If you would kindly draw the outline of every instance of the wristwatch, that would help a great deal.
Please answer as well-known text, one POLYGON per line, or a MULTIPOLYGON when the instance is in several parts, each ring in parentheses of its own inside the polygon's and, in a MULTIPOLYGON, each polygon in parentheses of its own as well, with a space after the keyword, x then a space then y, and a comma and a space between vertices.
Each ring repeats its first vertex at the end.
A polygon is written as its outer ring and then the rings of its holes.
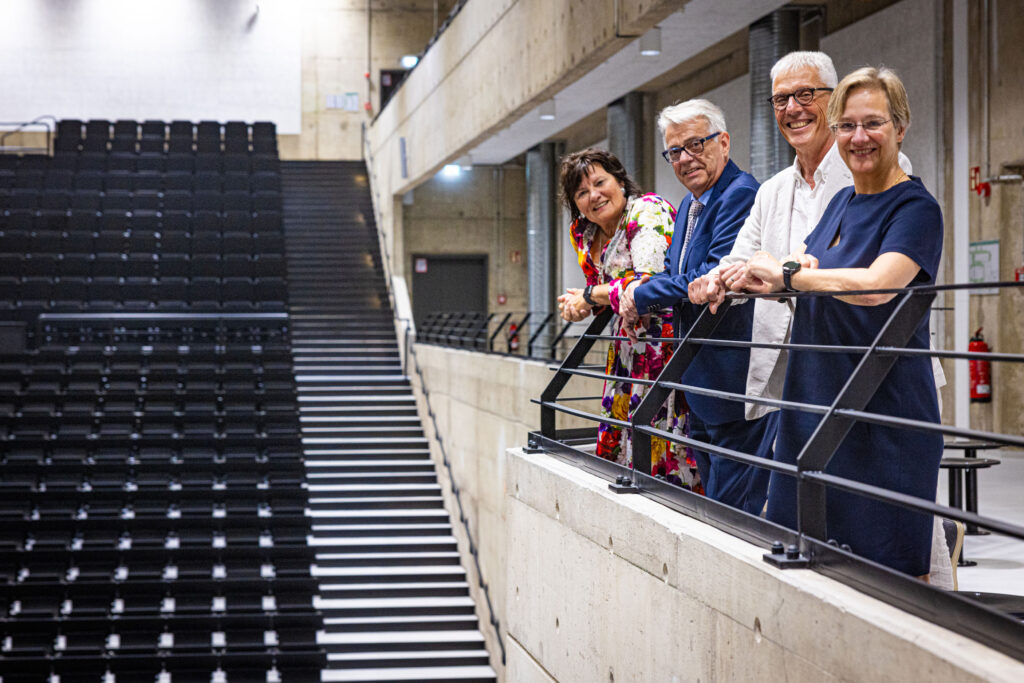
POLYGON ((592 291, 595 285, 588 285, 583 289, 582 297, 586 303, 593 307, 598 305, 596 301, 592 297, 592 291))
POLYGON ((791 280, 793 275, 801 270, 801 264, 796 261, 788 261, 782 264, 784 291, 791 292, 796 291, 792 286, 791 280))

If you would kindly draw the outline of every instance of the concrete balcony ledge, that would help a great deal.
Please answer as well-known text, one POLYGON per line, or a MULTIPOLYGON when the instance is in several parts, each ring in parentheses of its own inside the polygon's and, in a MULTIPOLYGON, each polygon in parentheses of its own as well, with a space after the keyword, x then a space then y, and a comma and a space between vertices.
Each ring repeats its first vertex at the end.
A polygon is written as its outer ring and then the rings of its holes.
POLYGON ((505 451, 505 472, 507 681, 1007 681, 1024 681, 1024 664, 979 643, 915 617, 810 570, 779 570, 761 561, 765 550, 642 497, 611 494, 606 482, 545 454, 531 454, 517 448, 505 451))

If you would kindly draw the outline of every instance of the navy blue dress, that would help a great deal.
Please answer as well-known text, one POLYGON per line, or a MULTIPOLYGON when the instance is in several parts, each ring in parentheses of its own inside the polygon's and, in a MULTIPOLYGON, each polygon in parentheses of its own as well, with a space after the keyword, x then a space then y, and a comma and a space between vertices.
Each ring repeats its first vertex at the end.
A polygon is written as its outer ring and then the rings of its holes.
MULTIPOLYGON (((921 267, 911 285, 932 284, 939 267, 944 227, 939 206, 916 177, 877 194, 856 195, 852 187, 840 191, 832 200, 814 231, 806 238, 807 252, 819 258, 820 268, 867 267, 882 253, 903 253, 921 267), (842 239, 829 249, 838 232, 842 239)), ((827 467, 826 472, 934 501, 943 445, 941 435, 856 422, 827 467)), ((916 577, 929 572, 932 531, 932 517, 832 488, 827 489, 828 538, 850 545, 855 553, 916 577)), ((870 345, 900 299, 876 306, 857 306, 829 297, 801 298, 795 310, 792 335, 794 344, 870 345)), ((866 411, 939 423, 935 383, 929 357, 900 357, 867 407, 866 411)), ((858 363, 860 355, 791 351, 783 393, 784 400, 830 405, 858 363)), ((822 417, 793 410, 782 410, 775 459, 793 464, 822 417)), ((792 477, 772 472, 766 518, 792 528, 796 526, 796 483, 792 477)), ((915 332, 907 347, 929 348, 928 316, 915 332)))

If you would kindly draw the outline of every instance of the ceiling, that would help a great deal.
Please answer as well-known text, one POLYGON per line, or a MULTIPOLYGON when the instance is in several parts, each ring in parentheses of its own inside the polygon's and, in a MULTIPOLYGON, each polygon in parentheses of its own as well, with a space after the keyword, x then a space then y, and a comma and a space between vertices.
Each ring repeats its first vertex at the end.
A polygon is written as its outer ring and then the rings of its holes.
POLYGON ((538 143, 555 136, 561 131, 631 91, 636 90, 755 21, 787 3, 779 0, 691 0, 679 11, 669 16, 657 25, 661 28, 661 55, 641 57, 636 39, 622 50, 576 81, 568 85, 555 96, 556 116, 555 120, 540 120, 538 107, 529 111, 516 121, 470 151, 473 164, 501 164, 519 155, 538 143))

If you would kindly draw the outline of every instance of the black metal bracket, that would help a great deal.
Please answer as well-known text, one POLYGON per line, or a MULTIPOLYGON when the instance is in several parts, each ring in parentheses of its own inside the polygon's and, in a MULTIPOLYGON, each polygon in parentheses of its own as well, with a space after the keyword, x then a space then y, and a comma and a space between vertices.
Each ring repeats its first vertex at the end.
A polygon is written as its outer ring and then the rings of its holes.
POLYGON ((786 569, 809 568, 811 562, 810 557, 801 553, 798 545, 792 544, 787 547, 780 541, 775 541, 771 547, 771 551, 763 555, 764 561, 780 569, 786 569))
POLYGON ((633 480, 626 476, 619 476, 614 483, 609 484, 609 489, 616 494, 623 494, 640 493, 640 489, 633 480))

